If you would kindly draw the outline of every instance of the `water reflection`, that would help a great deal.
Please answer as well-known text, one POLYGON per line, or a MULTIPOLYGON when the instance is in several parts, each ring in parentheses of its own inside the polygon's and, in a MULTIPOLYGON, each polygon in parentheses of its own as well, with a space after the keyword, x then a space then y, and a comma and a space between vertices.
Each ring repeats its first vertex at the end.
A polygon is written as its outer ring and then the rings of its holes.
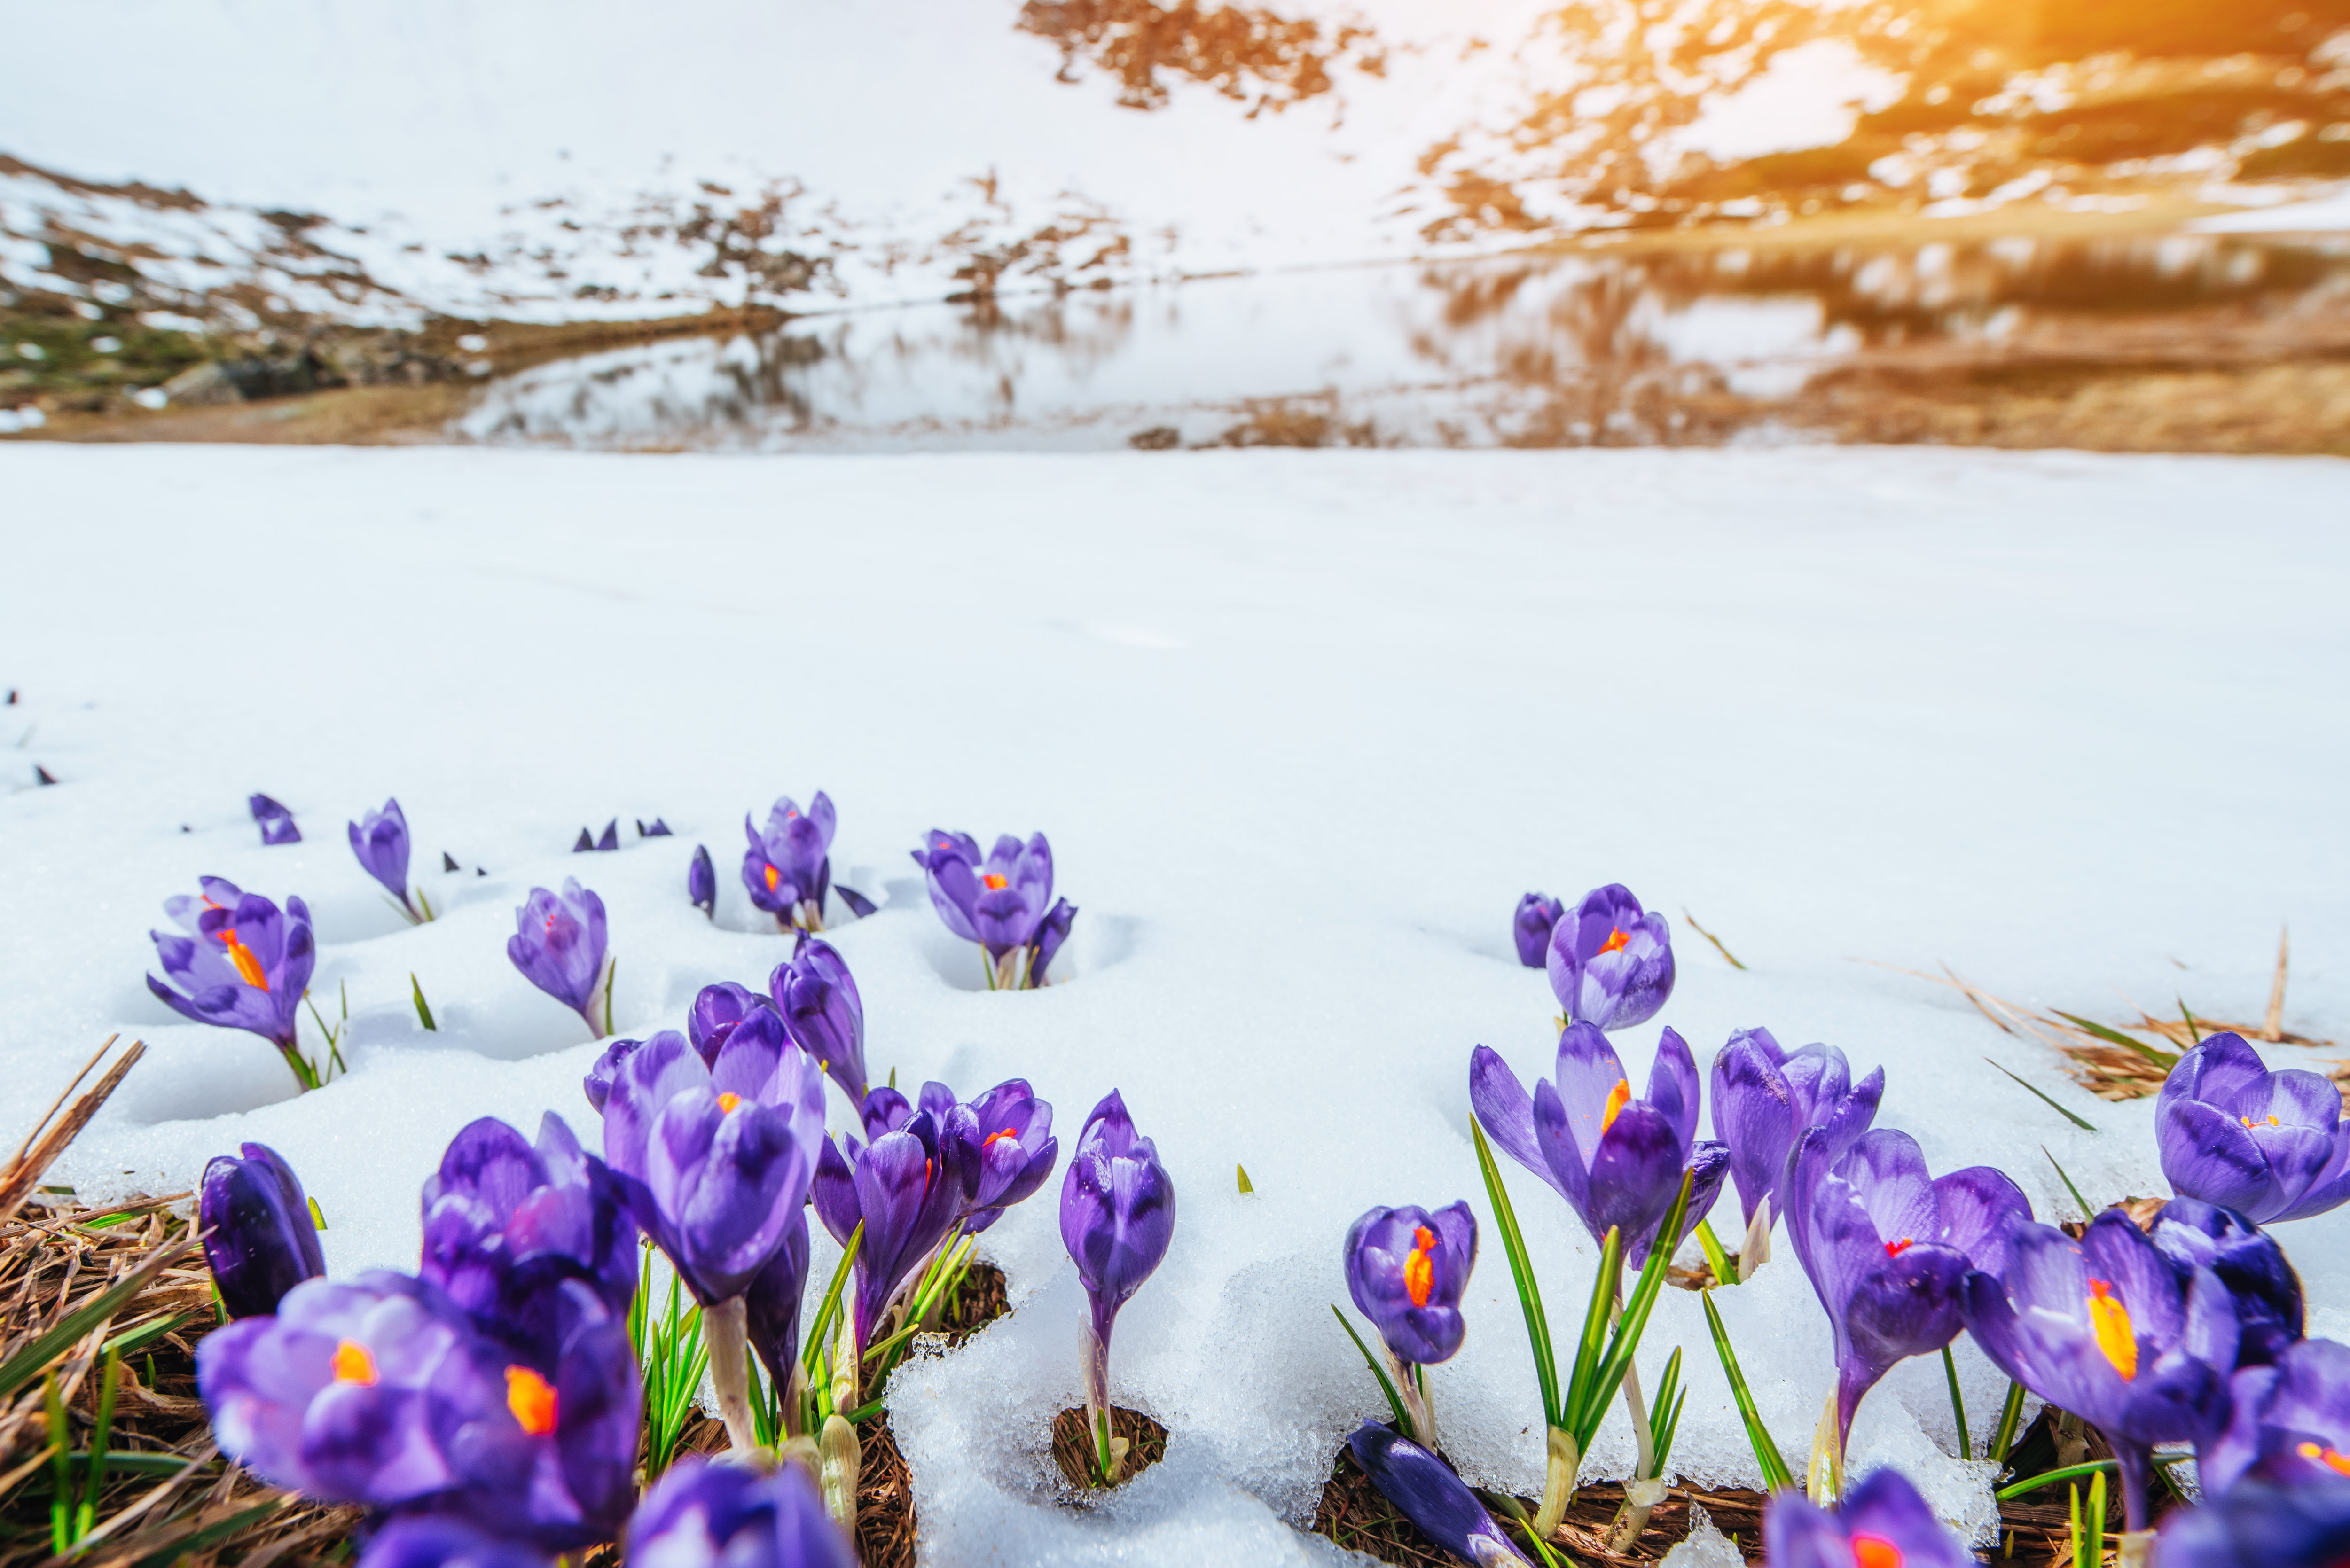
POLYGON ((1519 256, 1476 263, 1256 275, 983 306, 940 305, 805 318, 766 336, 671 340, 546 364, 494 381, 460 427, 472 439, 610 447, 874 450, 1116 447, 1144 434, 1144 444, 1613 444, 1718 441, 1760 427, 1801 427, 1824 389, 1871 377, 1924 387, 2031 371, 2074 375, 2339 357, 2350 351, 2350 244, 2174 235, 2093 241, 2022 239, 1824 249, 1767 247, 1519 256))

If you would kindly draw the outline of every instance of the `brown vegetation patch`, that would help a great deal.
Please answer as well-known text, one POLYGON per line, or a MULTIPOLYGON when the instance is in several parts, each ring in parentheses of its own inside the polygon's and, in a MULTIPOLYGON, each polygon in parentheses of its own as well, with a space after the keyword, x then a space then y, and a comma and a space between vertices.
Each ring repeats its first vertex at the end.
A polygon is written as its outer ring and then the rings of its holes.
POLYGON ((974 1262, 970 1265, 958 1287, 948 1294, 939 1317, 939 1328, 945 1334, 949 1345, 960 1345, 984 1325, 1011 1314, 1005 1278, 1002 1271, 991 1263, 974 1262))
MULTIPOLYGON (((1087 1412, 1081 1407, 1064 1408, 1055 1417, 1053 1428, 1053 1456, 1060 1472, 1071 1486, 1085 1491, 1098 1487, 1099 1482, 1092 1478, 1093 1438, 1087 1428, 1087 1412)), ((1129 1446, 1116 1484, 1121 1484, 1162 1459, 1165 1452, 1167 1430, 1161 1424, 1141 1412, 1124 1407, 1112 1407, 1111 1428, 1114 1438, 1123 1438, 1129 1446)))

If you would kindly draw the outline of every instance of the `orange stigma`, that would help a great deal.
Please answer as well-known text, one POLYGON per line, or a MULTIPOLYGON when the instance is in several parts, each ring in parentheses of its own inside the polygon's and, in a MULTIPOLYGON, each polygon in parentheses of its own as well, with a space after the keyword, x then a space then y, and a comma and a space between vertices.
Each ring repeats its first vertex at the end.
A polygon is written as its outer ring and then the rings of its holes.
POLYGON ((507 1386, 507 1407, 525 1432, 534 1437, 546 1437, 555 1431, 557 1423, 558 1392, 533 1369, 518 1365, 506 1366, 504 1374, 507 1386))
POLYGON ((1008 880, 1004 876, 993 873, 987 873, 983 876, 982 880, 984 887, 989 890, 1001 890, 1008 886, 1008 880))
POLYGON ((2324 1464, 2339 1474, 2350 1477, 2350 1457, 2329 1447, 2323 1447, 2314 1441, 2304 1441, 2297 1447, 2296 1452, 2305 1459, 2324 1464))
POLYGON ((764 872, 766 889, 772 893, 777 890, 780 880, 779 869, 770 863, 766 865, 764 872))
POLYGON ((1608 1094, 1604 1110, 1601 1129, 1604 1136, 1630 1098, 1628 1081, 1620 1079, 1608 1094))
POLYGON ((1856 1533, 1848 1539, 1856 1568, 1903 1568, 1905 1555, 1898 1547, 1889 1541, 1876 1535, 1856 1533))
POLYGON ((1406 1256, 1403 1268, 1404 1281, 1409 1296, 1415 1307, 1426 1307, 1433 1284, 1433 1264, 1430 1251, 1438 1239, 1428 1227, 1415 1227, 1413 1250, 1406 1256))
POLYGON ((2278 1116, 2272 1113, 2263 1123, 2256 1123, 2250 1117, 2239 1117, 2243 1127, 2248 1129, 2252 1129, 2260 1126, 2277 1127, 2281 1125, 2278 1116))
POLYGON ((1897 1241, 1886 1243, 1886 1250, 1888 1257, 1897 1257, 1913 1244, 1913 1238, 1904 1237, 1897 1241))
POLYGON ((1601 955, 1624 950, 1628 942, 1628 935, 1620 929, 1611 929, 1611 932, 1607 940, 1598 950, 1601 955))
POLYGON ((2125 1382, 2134 1380, 2137 1368, 2138 1353, 2129 1315, 2124 1303, 2113 1296, 2110 1282, 2093 1279, 2088 1282, 2091 1293, 2087 1303, 2093 1329, 2099 1348, 2125 1382))
POLYGON ((723 1113, 731 1113, 740 1105, 742 1097, 738 1094, 730 1091, 721 1093, 717 1097, 717 1103, 723 1113))
POLYGON ((1007 1138, 1016 1138, 1016 1131, 1008 1127, 989 1137, 983 1142, 983 1152, 991 1147, 997 1141, 1007 1138))
POLYGON ((338 1343, 331 1359, 335 1381, 373 1387, 378 1382, 378 1374, 373 1355, 366 1345, 346 1338, 338 1343))
POLYGON ((221 937, 229 956, 245 983, 259 990, 268 991, 265 974, 256 955, 242 942, 234 928, 223 929, 221 937))

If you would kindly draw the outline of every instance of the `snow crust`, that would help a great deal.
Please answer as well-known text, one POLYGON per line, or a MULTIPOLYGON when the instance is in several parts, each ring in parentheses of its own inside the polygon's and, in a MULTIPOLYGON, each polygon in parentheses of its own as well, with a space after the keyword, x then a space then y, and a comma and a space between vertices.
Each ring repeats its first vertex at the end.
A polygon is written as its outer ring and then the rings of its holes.
MULTIPOLYGON (((1471 1199, 1485 1229, 1463 1353, 1430 1378, 1445 1447, 1474 1480, 1533 1491, 1543 1454, 1528 1351, 1469 1144, 1466 1062, 1483 1042, 1527 1076, 1550 1070, 1554 1000, 1509 945, 1516 897, 1621 880, 1675 919, 1680 984, 1664 1015, 1707 1060, 1733 1027, 1758 1024, 1888 1069, 1882 1122, 1913 1133, 1935 1170, 1990 1162, 2014 1175, 2043 1217, 2070 1215, 2050 1155, 2094 1200, 2163 1192, 2147 1102, 2104 1105, 1942 988, 1860 961, 1956 971, 2015 1000, 2106 1017, 2184 997, 2201 1017, 2258 1017, 2282 919, 2294 934, 2287 1027, 2324 1037, 2350 1014, 2350 843, 2341 827, 2350 466, 2333 461, 1847 450, 737 458, 508 451, 14 447, 0 451, 8 569, 0 578, 1 763, 1 1127, 28 1126, 100 1038, 120 1030, 151 1052, 57 1173, 87 1196, 185 1189, 209 1157, 256 1137, 285 1152, 325 1209, 331 1269, 413 1265, 419 1184, 465 1121, 562 1114, 592 1147, 599 1130, 577 1086, 598 1047, 508 966, 502 943, 529 888, 578 876, 609 909, 622 1034, 677 1026, 701 984, 763 980, 787 950, 731 877, 743 812, 824 787, 840 806, 835 875, 887 903, 835 935, 866 996, 872 1071, 972 1091, 1018 1074, 1053 1103, 1065 1138, 1113 1085, 1169 1162, 1181 1199, 1172 1253, 1118 1322, 1113 1389, 1170 1428, 1167 1461, 1111 1499, 1064 1507, 1046 1451, 1052 1412, 1077 1400, 1080 1297, 1046 1190, 986 1234, 1016 1309, 961 1349, 901 1372, 891 1397, 931 1563, 1330 1562, 1345 1554, 1302 1533, 1338 1442, 1380 1397, 1336 1323, 1341 1236, 1367 1206, 1471 1199), (321 948, 312 992, 331 1018, 348 984, 349 1075, 302 1098, 263 1041, 179 1022, 142 989, 161 902, 203 872, 312 906, 321 948), (905 853, 930 826, 1050 834, 1077 934, 1044 993, 993 994, 930 909, 905 853), (396 793, 440 920, 410 929, 350 857, 342 824, 396 793), (305 843, 265 850, 244 806, 261 789, 294 808, 305 843), (702 841, 723 869, 716 926, 685 902, 685 864, 702 841), (2082 1132, 1983 1064, 1988 1054, 2095 1124, 2082 1132), (619 815, 619 853, 570 855, 577 829, 619 815), (1679 919, 1686 908, 1750 967, 1734 971, 1679 919), (424 1033, 409 1000, 412 972, 441 1023, 424 1033), (660 815, 678 836, 639 841, 629 820, 660 815)), ((1799 1457, 1831 1383, 1828 1327, 1783 1241, 1778 1260, 1718 1301, 1770 1428, 1799 1457)), ((1939 1365, 1900 1368, 1862 1407, 1851 1468, 1898 1464, 1962 1524, 1987 1517, 1982 1468, 1960 1465, 1939 1365)), ((1677 1344, 1692 1389, 1673 1465, 1701 1484, 1758 1480, 1692 1295, 1661 1302, 1641 1362, 1650 1384, 1677 1344)), ((1546 1188, 1506 1172, 1561 1334, 1587 1290, 1596 1250, 1546 1188)), ((2311 1291, 2313 1334, 2350 1334, 2350 1220, 2282 1228, 2311 1291)), ((1958 1361, 1979 1439, 2004 1384, 1964 1345, 1958 1361)), ((1585 1474, 1622 1475, 1632 1446, 1617 1414, 1585 1474)), ((1657 1040, 1648 1025, 1615 1037, 1638 1082, 1657 1040)))

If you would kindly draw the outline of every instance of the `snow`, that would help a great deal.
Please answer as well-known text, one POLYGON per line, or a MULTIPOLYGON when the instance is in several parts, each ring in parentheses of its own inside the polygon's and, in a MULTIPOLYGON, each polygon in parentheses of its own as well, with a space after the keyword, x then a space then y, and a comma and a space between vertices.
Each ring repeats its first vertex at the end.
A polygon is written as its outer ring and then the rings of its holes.
MULTIPOLYGON (((2043 1147, 2094 1199, 2163 1191, 2147 1102, 2098 1103, 1943 988, 1856 960, 1956 971, 2015 1000, 2106 1017, 2184 997, 2200 1016, 2258 1017, 2282 920, 2297 954, 2286 1025, 2324 1035, 2350 1012, 2350 842, 2341 831, 2350 466, 2335 461, 1850 450, 751 457, 590 455, 532 451, 11 447, 0 452, 10 569, 0 580, 0 855, 14 894, 0 917, 0 1119, 27 1127, 99 1039, 120 1030, 151 1051, 57 1172, 87 1196, 186 1189, 209 1156, 257 1137, 288 1156, 324 1207, 333 1271, 413 1263, 418 1185, 466 1120, 562 1114, 592 1145, 584 1029, 508 967, 502 943, 528 889, 577 875, 609 908, 622 1034, 675 1026, 702 983, 761 981, 786 950, 726 877, 715 927, 685 902, 683 869, 697 841, 730 870, 742 813, 822 786, 840 805, 836 876, 889 902, 836 936, 866 995, 872 1068, 970 1091, 1018 1074, 1053 1102, 1065 1138, 1113 1085, 1169 1161, 1182 1199, 1171 1255, 1118 1320, 1113 1391, 1170 1428, 1167 1460, 1118 1495, 1070 1509, 1049 1480, 1048 1420, 1078 1396, 1079 1302, 1047 1190, 986 1234, 1016 1311, 956 1352, 909 1366, 891 1396, 931 1563, 1340 1560, 1303 1525, 1340 1439, 1380 1398, 1329 1314, 1346 1224, 1372 1203, 1484 1201, 1468 1141, 1467 1055, 1482 1041, 1527 1075, 1549 1069, 1553 999, 1509 947, 1516 897, 1621 880, 1671 917, 1689 909, 1751 967, 1738 971, 1677 922, 1680 982, 1665 1016, 1706 1058, 1737 1025, 1834 1043, 1889 1075, 1882 1122, 1911 1131, 1936 1169, 1987 1161, 2012 1172, 2044 1217, 2070 1212, 2043 1147), (265 1043, 180 1022, 142 989, 161 902, 203 872, 313 908, 322 1006, 348 986, 348 1076, 301 1098, 265 1043), (905 854, 930 826, 1048 833, 1078 919, 1064 985, 994 995, 928 908, 905 854), (409 929, 349 856, 342 823, 396 793, 441 920, 409 929), (294 808, 306 842, 265 850, 243 804, 261 789, 294 808), (1990 1055, 2095 1123, 2082 1132, 1982 1064, 1990 1055), (619 815, 619 853, 569 855, 578 827, 619 815), (441 1023, 423 1033, 409 1000, 412 972, 441 1023), (629 821, 659 814, 678 836, 638 841, 629 821)), ((1534 1490, 1542 1428, 1510 1278, 1488 1222, 1463 1353, 1430 1379, 1448 1449, 1474 1480, 1534 1490)), ((1783 1243, 1778 1260, 1718 1301, 1771 1429, 1800 1456, 1830 1383, 1828 1329, 1783 1243)), ((1983 1518, 1982 1468, 1959 1465, 1939 1366, 1900 1368, 1862 1407, 1851 1469, 1898 1463, 1955 1519, 1983 1518)), ((1692 1392, 1673 1463, 1702 1484, 1758 1480, 1692 1296, 1668 1291, 1646 1341, 1645 1376, 1679 1344, 1692 1392)), ((1544 1188, 1512 1167, 1508 1178, 1558 1325, 1587 1287, 1595 1250, 1544 1188)), ((2320 1333, 2350 1333, 2350 1219, 2286 1226, 2320 1333)), ((2002 1382, 1969 1346, 1959 1360, 1977 1436, 1995 1419, 2002 1382)), ((1622 1475, 1631 1445, 1613 1417, 1585 1474, 1622 1475)), ((1655 1029, 1617 1036, 1644 1082, 1655 1029)))

